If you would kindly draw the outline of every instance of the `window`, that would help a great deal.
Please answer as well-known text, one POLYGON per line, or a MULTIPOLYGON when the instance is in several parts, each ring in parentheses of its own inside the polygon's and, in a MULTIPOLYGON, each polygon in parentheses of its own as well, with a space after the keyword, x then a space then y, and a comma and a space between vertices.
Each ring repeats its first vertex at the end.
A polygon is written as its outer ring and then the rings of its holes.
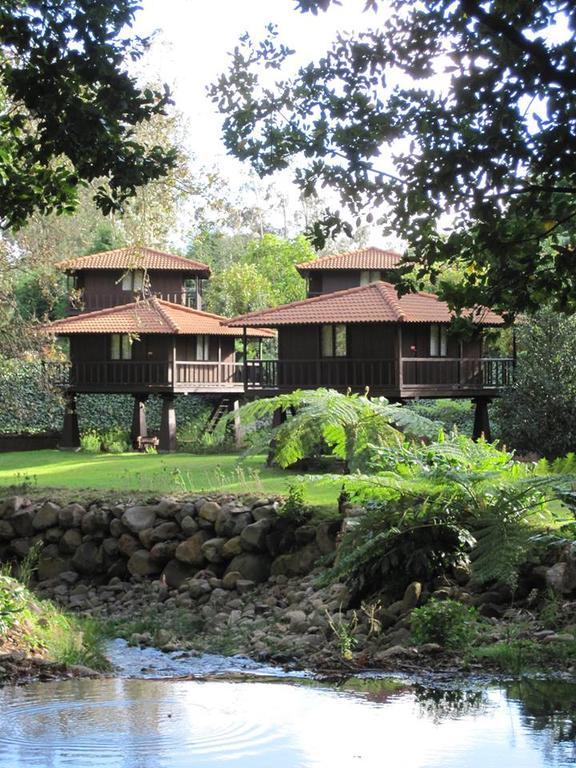
POLYGON ((447 356, 447 330, 446 326, 436 324, 430 325, 430 357, 436 357, 440 356, 443 357, 447 356))
POLYGON ((121 286, 123 291, 129 291, 133 292, 142 291, 144 280, 144 274, 143 270, 137 269, 129 269, 122 275, 121 286))
POLYGON ((209 335, 196 335, 196 361, 209 361, 209 335))
POLYGON ((112 334, 111 337, 110 356, 112 360, 132 360, 132 341, 128 334, 112 334))
POLYGON ((360 286, 366 285, 373 282, 379 281, 381 278, 381 274, 380 270, 362 270, 360 276, 360 286))
POLYGON ((323 357, 345 357, 347 354, 347 337, 345 324, 331 325, 323 325, 321 331, 321 348, 323 357))

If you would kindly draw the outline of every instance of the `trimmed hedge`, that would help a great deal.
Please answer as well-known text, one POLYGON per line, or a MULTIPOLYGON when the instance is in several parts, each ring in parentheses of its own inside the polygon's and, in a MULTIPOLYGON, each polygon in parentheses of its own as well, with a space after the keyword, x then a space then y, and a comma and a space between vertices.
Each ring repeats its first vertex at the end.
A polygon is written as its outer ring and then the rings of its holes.
MULTIPOLYGON (((0 364, 0 434, 17 433, 33 433, 58 431, 62 428, 63 414, 63 401, 58 391, 51 390, 43 383, 41 362, 37 361, 26 361, 1 359, 0 364)), ((90 429, 102 431, 116 427, 128 430, 131 425, 133 400, 130 395, 85 394, 78 396, 78 412, 81 432, 90 429)), ((194 396, 177 396, 175 405, 177 424, 180 429, 196 418, 206 407, 206 399, 194 396)), ((150 396, 147 405, 147 415, 149 430, 156 430, 160 428, 161 400, 160 396, 150 396)))

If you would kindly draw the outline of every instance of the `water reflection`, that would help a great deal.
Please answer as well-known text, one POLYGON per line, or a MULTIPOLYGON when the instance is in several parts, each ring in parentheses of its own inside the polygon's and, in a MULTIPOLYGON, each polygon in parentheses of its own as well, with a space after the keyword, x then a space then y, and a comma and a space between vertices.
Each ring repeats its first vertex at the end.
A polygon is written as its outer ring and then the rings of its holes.
POLYGON ((71 766, 75 768, 213 768, 221 765, 249 768, 347 768, 351 766, 409 768, 541 768, 574 766, 576 684, 532 681, 502 687, 481 685, 429 687, 384 679, 352 680, 330 689, 309 681, 246 682, 119 679, 68 681, 0 690, 0 768, 59 768, 71 766))

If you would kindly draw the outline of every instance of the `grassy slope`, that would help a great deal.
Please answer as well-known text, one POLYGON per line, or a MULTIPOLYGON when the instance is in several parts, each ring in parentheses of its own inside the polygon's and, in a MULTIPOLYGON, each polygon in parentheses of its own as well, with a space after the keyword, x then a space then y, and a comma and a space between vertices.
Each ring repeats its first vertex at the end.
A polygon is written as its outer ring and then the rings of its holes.
MULTIPOLYGON (((93 455, 52 450, 0 453, 0 487, 23 485, 30 485, 34 488, 91 489, 171 493, 207 491, 260 492, 268 494, 285 494, 290 480, 298 477, 298 473, 266 468, 262 455, 241 460, 235 455, 196 456, 182 453, 161 455, 129 453, 118 455, 93 455)), ((306 502, 327 511, 335 509, 339 488, 338 481, 322 483, 307 481, 305 485, 306 502)))

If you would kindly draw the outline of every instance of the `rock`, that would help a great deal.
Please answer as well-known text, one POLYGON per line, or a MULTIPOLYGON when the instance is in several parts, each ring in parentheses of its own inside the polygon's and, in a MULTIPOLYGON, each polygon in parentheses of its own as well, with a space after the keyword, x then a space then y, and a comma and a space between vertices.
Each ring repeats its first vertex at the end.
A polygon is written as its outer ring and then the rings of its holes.
POLYGON ((469 563, 463 561, 453 566, 452 570, 452 574, 457 584, 461 586, 465 586, 470 580, 471 576, 471 567, 469 563))
POLYGON ((418 605, 422 592, 422 583, 415 581, 408 585, 404 593, 402 600, 402 608, 403 612, 408 612, 418 605))
POLYGON ((248 512, 235 513, 235 510, 227 509, 221 509, 215 522, 215 530, 218 536, 229 538, 237 536, 249 525, 253 522, 252 515, 248 512))
POLYGON ((81 526, 83 533, 88 534, 93 534, 99 531, 107 530, 109 524, 107 511, 96 507, 91 507, 86 514, 82 517, 81 526))
POLYGON ((58 517, 59 525, 64 528, 80 527, 82 518, 85 513, 85 508, 79 504, 75 503, 72 503, 59 510, 58 517))
POLYGON ((21 558, 25 557, 28 553, 32 545, 31 539, 27 538, 17 538, 12 540, 10 545, 12 550, 15 555, 21 558))
POLYGON ((138 538, 142 546, 149 550, 153 545, 152 538, 154 528, 147 528, 138 532, 138 538))
POLYGON ((169 587, 178 588, 195 573, 196 567, 187 564, 178 560, 174 559, 168 562, 163 571, 162 575, 164 580, 169 587))
POLYGON ((146 506, 134 506, 126 510, 122 517, 123 524, 132 532, 137 533, 141 531, 154 526, 156 519, 156 512, 154 507, 146 506))
POLYGON ((69 585, 73 585, 78 581, 79 577, 78 573, 74 571, 68 571, 70 570, 59 573, 59 580, 69 585))
POLYGON ((320 551, 315 542, 307 545, 296 552, 279 556, 273 561, 271 571, 273 576, 283 575, 291 577, 296 576, 305 575, 310 572, 321 555, 320 551))
POLYGON ((224 538, 213 538, 204 542, 202 546, 202 552, 207 561, 213 563, 218 563, 223 562, 224 558, 222 553, 223 547, 226 541, 224 538))
POLYGON ((133 536, 127 533, 123 533, 118 540, 118 548, 119 552, 127 557, 129 557, 136 551, 140 548, 140 544, 138 540, 133 536))
POLYGON ((378 663, 388 661, 394 659, 414 659, 419 653, 413 648, 408 648, 401 645, 395 645, 385 650, 378 652, 374 657, 374 661, 378 663))
POLYGON ((164 522, 152 529, 151 538, 151 542, 152 544, 176 538, 180 533, 180 526, 174 522, 164 522))
POLYGON ((305 612, 297 609, 288 611, 284 614, 284 618, 289 622, 290 626, 290 630, 294 632, 300 632, 306 629, 307 625, 307 617, 305 612))
POLYGON ((341 521, 339 520, 322 521, 316 528, 315 540, 319 550, 324 555, 329 554, 336 550, 336 539, 341 527, 341 521))
POLYGON ((10 541, 15 535, 15 531, 11 523, 7 520, 0 520, 0 540, 5 541, 10 541))
POLYGON ((0 503, 0 518, 11 516, 15 512, 16 512, 23 507, 29 505, 29 501, 23 497, 19 496, 13 496, 5 499, 0 503))
POLYGON ((20 508, 17 510, 10 516, 9 521, 18 537, 25 537, 34 535, 35 529, 33 525, 33 521, 35 513, 33 508, 28 507, 26 508, 20 508))
POLYGON ((216 520, 219 512, 220 512, 221 508, 220 504, 212 501, 207 501, 205 500, 197 506, 198 516, 204 520, 205 520, 213 524, 216 520))
POLYGON ((70 528, 66 530, 59 543, 60 550, 66 554, 73 554, 82 542, 82 536, 78 528, 70 528))
POLYGON ((266 551, 266 539, 273 524, 269 519, 264 518, 259 521, 251 524, 245 527, 240 535, 243 548, 247 551, 262 552, 266 551))
POLYGON ((102 545, 103 552, 110 558, 114 558, 118 556, 119 550, 118 544, 118 540, 112 537, 108 537, 103 540, 102 545))
POLYGON ((160 572, 160 565, 152 559, 149 552, 144 549, 140 549, 134 552, 128 561, 127 566, 128 570, 132 575, 147 576, 160 572))
POLYGON ((235 536, 224 543, 222 550, 222 554, 225 559, 230 559, 242 553, 243 549, 241 540, 241 536, 235 536))
POLYGON ((254 581, 246 579, 238 579, 236 583, 236 588, 237 592, 241 595, 247 592, 252 590, 256 585, 254 581))
POLYGON ((153 639, 153 643, 155 647, 160 648, 164 647, 172 641, 172 637, 169 631, 165 629, 160 629, 156 631, 153 639))
POLYGON ((173 558, 175 554, 178 542, 174 541, 162 541, 164 542, 159 542, 153 546, 150 552, 151 557, 157 562, 164 564, 173 558))
POLYGON ((38 562, 37 577, 39 581, 43 581, 56 578, 62 573, 67 571, 69 569, 70 565, 69 561, 59 557, 49 557, 45 558, 41 557, 38 562))
POLYGON ((36 514, 33 519, 32 524, 35 531, 41 531, 57 525, 59 517, 60 506, 48 501, 43 504, 36 514))
POLYGON ((265 504, 260 506, 252 507, 251 513, 253 518, 257 522, 263 519, 269 519, 273 520, 277 518, 277 503, 271 504, 265 504))
POLYGON ((122 534, 126 532, 126 528, 120 519, 115 518, 111 520, 109 528, 111 535, 116 538, 120 538, 122 534))
POLYGON ((557 593, 563 595, 567 595, 576 590, 576 564, 571 560, 567 562, 559 562, 546 570, 546 584, 557 593))
POLYGON ((44 533, 44 540, 48 543, 57 543, 62 537, 64 533, 63 529, 56 527, 47 529, 44 533))
POLYGON ((79 546, 72 559, 72 564, 79 573, 87 575, 92 575, 102 570, 103 562, 102 552, 95 542, 91 541, 86 541, 79 546))
POLYGON ((295 529, 294 534, 295 541, 297 546, 300 547, 315 541, 316 539, 316 528, 312 525, 302 525, 295 529))
POLYGON ((187 582, 188 592, 193 599, 198 599, 211 594, 212 590, 209 580, 203 579, 196 579, 192 578, 187 582))
POLYGON ((181 528, 183 532, 186 537, 190 537, 199 530, 198 523, 191 516, 187 515, 182 520, 180 524, 181 528))
POLYGON ((225 574, 235 571, 239 572, 244 580, 249 580, 258 583, 265 582, 270 573, 270 562, 269 558, 263 555, 250 553, 246 552, 236 556, 230 563, 225 574))
POLYGON ((192 536, 179 544, 175 552, 175 558, 181 562, 199 567, 204 564, 205 558, 202 549, 203 544, 211 537, 204 531, 199 531, 192 536))
POLYGON ((170 498, 161 499, 156 508, 158 516, 164 519, 171 519, 175 517, 181 506, 179 502, 174 499, 170 498))
POLYGON ((222 580, 222 588, 227 590, 231 590, 235 589, 238 581, 242 579, 242 574, 237 571, 228 571, 224 576, 222 580))

